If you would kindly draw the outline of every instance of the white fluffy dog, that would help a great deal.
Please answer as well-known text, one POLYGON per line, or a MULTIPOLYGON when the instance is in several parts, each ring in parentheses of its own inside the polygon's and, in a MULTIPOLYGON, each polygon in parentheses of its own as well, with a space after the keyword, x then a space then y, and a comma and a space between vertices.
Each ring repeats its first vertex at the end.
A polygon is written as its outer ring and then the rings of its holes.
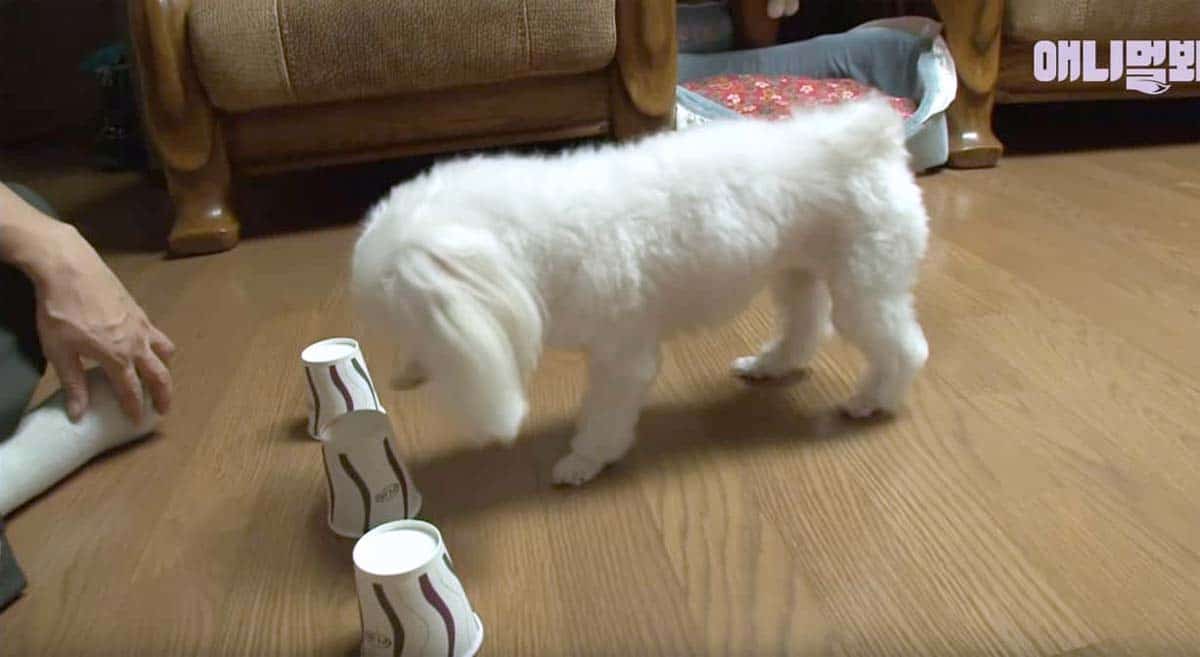
POLYGON ((396 188, 371 210, 353 258, 353 290, 361 311, 396 337, 398 386, 426 377, 476 436, 512 442, 527 412, 525 385, 544 345, 587 350, 590 382, 570 451, 553 468, 556 483, 581 484, 626 453, 633 443, 639 410, 659 368, 660 340, 682 330, 731 318, 763 287, 771 285, 779 314, 779 335, 756 355, 735 360, 734 371, 748 378, 777 378, 805 366, 818 348, 829 323, 864 352, 870 368, 844 410, 856 417, 895 410, 927 356, 927 343, 915 316, 911 293, 927 240, 927 215, 908 163, 900 116, 881 99, 872 99, 832 108, 798 111, 794 119, 777 122, 734 120, 647 138, 635 143, 587 148, 552 156, 482 156, 445 163, 396 188))

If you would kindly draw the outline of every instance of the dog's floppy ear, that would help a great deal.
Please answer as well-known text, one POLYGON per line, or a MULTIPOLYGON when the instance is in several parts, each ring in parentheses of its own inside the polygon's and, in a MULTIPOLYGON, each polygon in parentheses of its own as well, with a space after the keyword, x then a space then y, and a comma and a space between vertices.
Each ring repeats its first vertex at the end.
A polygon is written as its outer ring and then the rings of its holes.
POLYGON ((524 386, 540 355, 542 332, 542 312, 528 284, 520 278, 516 265, 496 242, 473 235, 461 236, 443 249, 433 245, 420 245, 408 250, 399 266, 399 283, 411 285, 423 307, 412 309, 426 343, 417 346, 434 387, 452 415, 457 416, 479 438, 513 441, 528 410, 524 386))

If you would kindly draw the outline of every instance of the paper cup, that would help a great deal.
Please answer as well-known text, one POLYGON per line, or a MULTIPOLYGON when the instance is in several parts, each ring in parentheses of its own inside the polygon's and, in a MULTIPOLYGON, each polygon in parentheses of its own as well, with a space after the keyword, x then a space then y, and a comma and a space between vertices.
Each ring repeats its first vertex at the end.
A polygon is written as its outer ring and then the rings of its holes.
POLYGON ((472 657, 483 642, 483 626, 470 604, 438 530, 428 522, 405 520, 385 524, 375 528, 358 540, 353 552, 363 634, 362 657, 472 657))
POLYGON ((329 338, 310 345, 302 351, 301 356, 310 393, 310 401, 308 431, 313 438, 320 438, 321 434, 339 415, 361 409, 369 409, 386 413, 378 397, 358 342, 350 338, 329 338))
POLYGON ((344 414, 333 421, 322 435, 322 453, 327 481, 328 519, 331 530, 342 537, 359 538, 373 527, 392 521, 413 518, 419 513, 422 497, 398 454, 394 433, 388 416, 373 410, 360 410, 344 414))

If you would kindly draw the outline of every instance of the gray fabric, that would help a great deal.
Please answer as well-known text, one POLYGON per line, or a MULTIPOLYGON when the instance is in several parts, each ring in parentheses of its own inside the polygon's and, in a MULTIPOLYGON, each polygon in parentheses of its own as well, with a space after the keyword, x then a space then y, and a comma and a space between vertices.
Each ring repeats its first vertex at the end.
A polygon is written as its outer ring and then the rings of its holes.
MULTIPOLYGON (((0 336, 0 441, 6 440, 17 425, 45 368, 45 360, 41 352, 36 331, 34 296, 32 286, 22 273, 8 266, 0 265, 0 336)), ((25 585, 25 579, 13 556, 4 534, 2 521, 0 521, 0 611, 19 596, 25 585)), ((53 216, 53 212, 43 200, 26 188, 16 185, 8 185, 12 190, 32 205, 53 216)))
MULTIPOLYGON (((6 439, 18 423, 43 372, 46 364, 39 345, 36 331, 34 295, 32 285, 22 273, 6 265, 0 265, 0 296, 4 301, 0 305, 0 440, 6 439)), ((32 205, 53 216, 45 202, 26 188, 9 184, 9 188, 32 205)))
POLYGON ((677 34, 678 52, 683 53, 708 53, 732 50, 735 46, 735 32, 732 18, 725 3, 715 0, 699 3, 680 3, 677 7, 677 34))
POLYGON ((4 534, 3 521, 0 519, 0 612, 20 595, 26 584, 23 574, 12 555, 10 547, 4 534))
MULTIPOLYGON (((872 86, 892 96, 908 98, 918 104, 917 110, 904 125, 916 168, 923 169, 943 164, 948 156, 946 125, 942 113, 954 94, 954 89, 945 89, 946 66, 954 66, 936 43, 938 24, 931 22, 904 23, 902 19, 892 25, 867 24, 846 32, 771 47, 731 52, 679 55, 678 79, 682 82, 723 74, 791 75, 818 78, 851 78, 872 86)), ((736 118, 741 115, 681 86, 676 89, 679 106, 704 120, 736 118)))

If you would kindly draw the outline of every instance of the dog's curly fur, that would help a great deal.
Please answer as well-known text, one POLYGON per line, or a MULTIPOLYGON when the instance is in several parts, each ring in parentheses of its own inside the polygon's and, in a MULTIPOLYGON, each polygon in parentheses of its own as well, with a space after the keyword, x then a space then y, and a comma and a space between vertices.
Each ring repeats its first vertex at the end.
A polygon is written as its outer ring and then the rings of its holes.
POLYGON ((910 383, 927 358, 927 344, 913 309, 912 292, 927 239, 927 215, 908 163, 900 117, 881 99, 871 99, 837 107, 798 111, 793 119, 777 122, 737 120, 647 138, 632 144, 584 148, 554 156, 482 156, 445 163, 398 187, 372 209, 354 252, 352 288, 362 312, 395 335, 401 379, 426 376, 475 435, 513 441, 527 412, 525 385, 544 344, 589 352, 589 385, 571 451, 554 468, 556 482, 582 484, 630 449, 642 400, 658 372, 660 341, 678 331, 731 318, 762 288, 771 285, 779 312, 779 335, 758 354, 734 361, 735 372, 746 377, 779 377, 804 366, 818 348, 829 323, 864 352, 870 367, 845 410, 856 417, 897 409, 910 383))

